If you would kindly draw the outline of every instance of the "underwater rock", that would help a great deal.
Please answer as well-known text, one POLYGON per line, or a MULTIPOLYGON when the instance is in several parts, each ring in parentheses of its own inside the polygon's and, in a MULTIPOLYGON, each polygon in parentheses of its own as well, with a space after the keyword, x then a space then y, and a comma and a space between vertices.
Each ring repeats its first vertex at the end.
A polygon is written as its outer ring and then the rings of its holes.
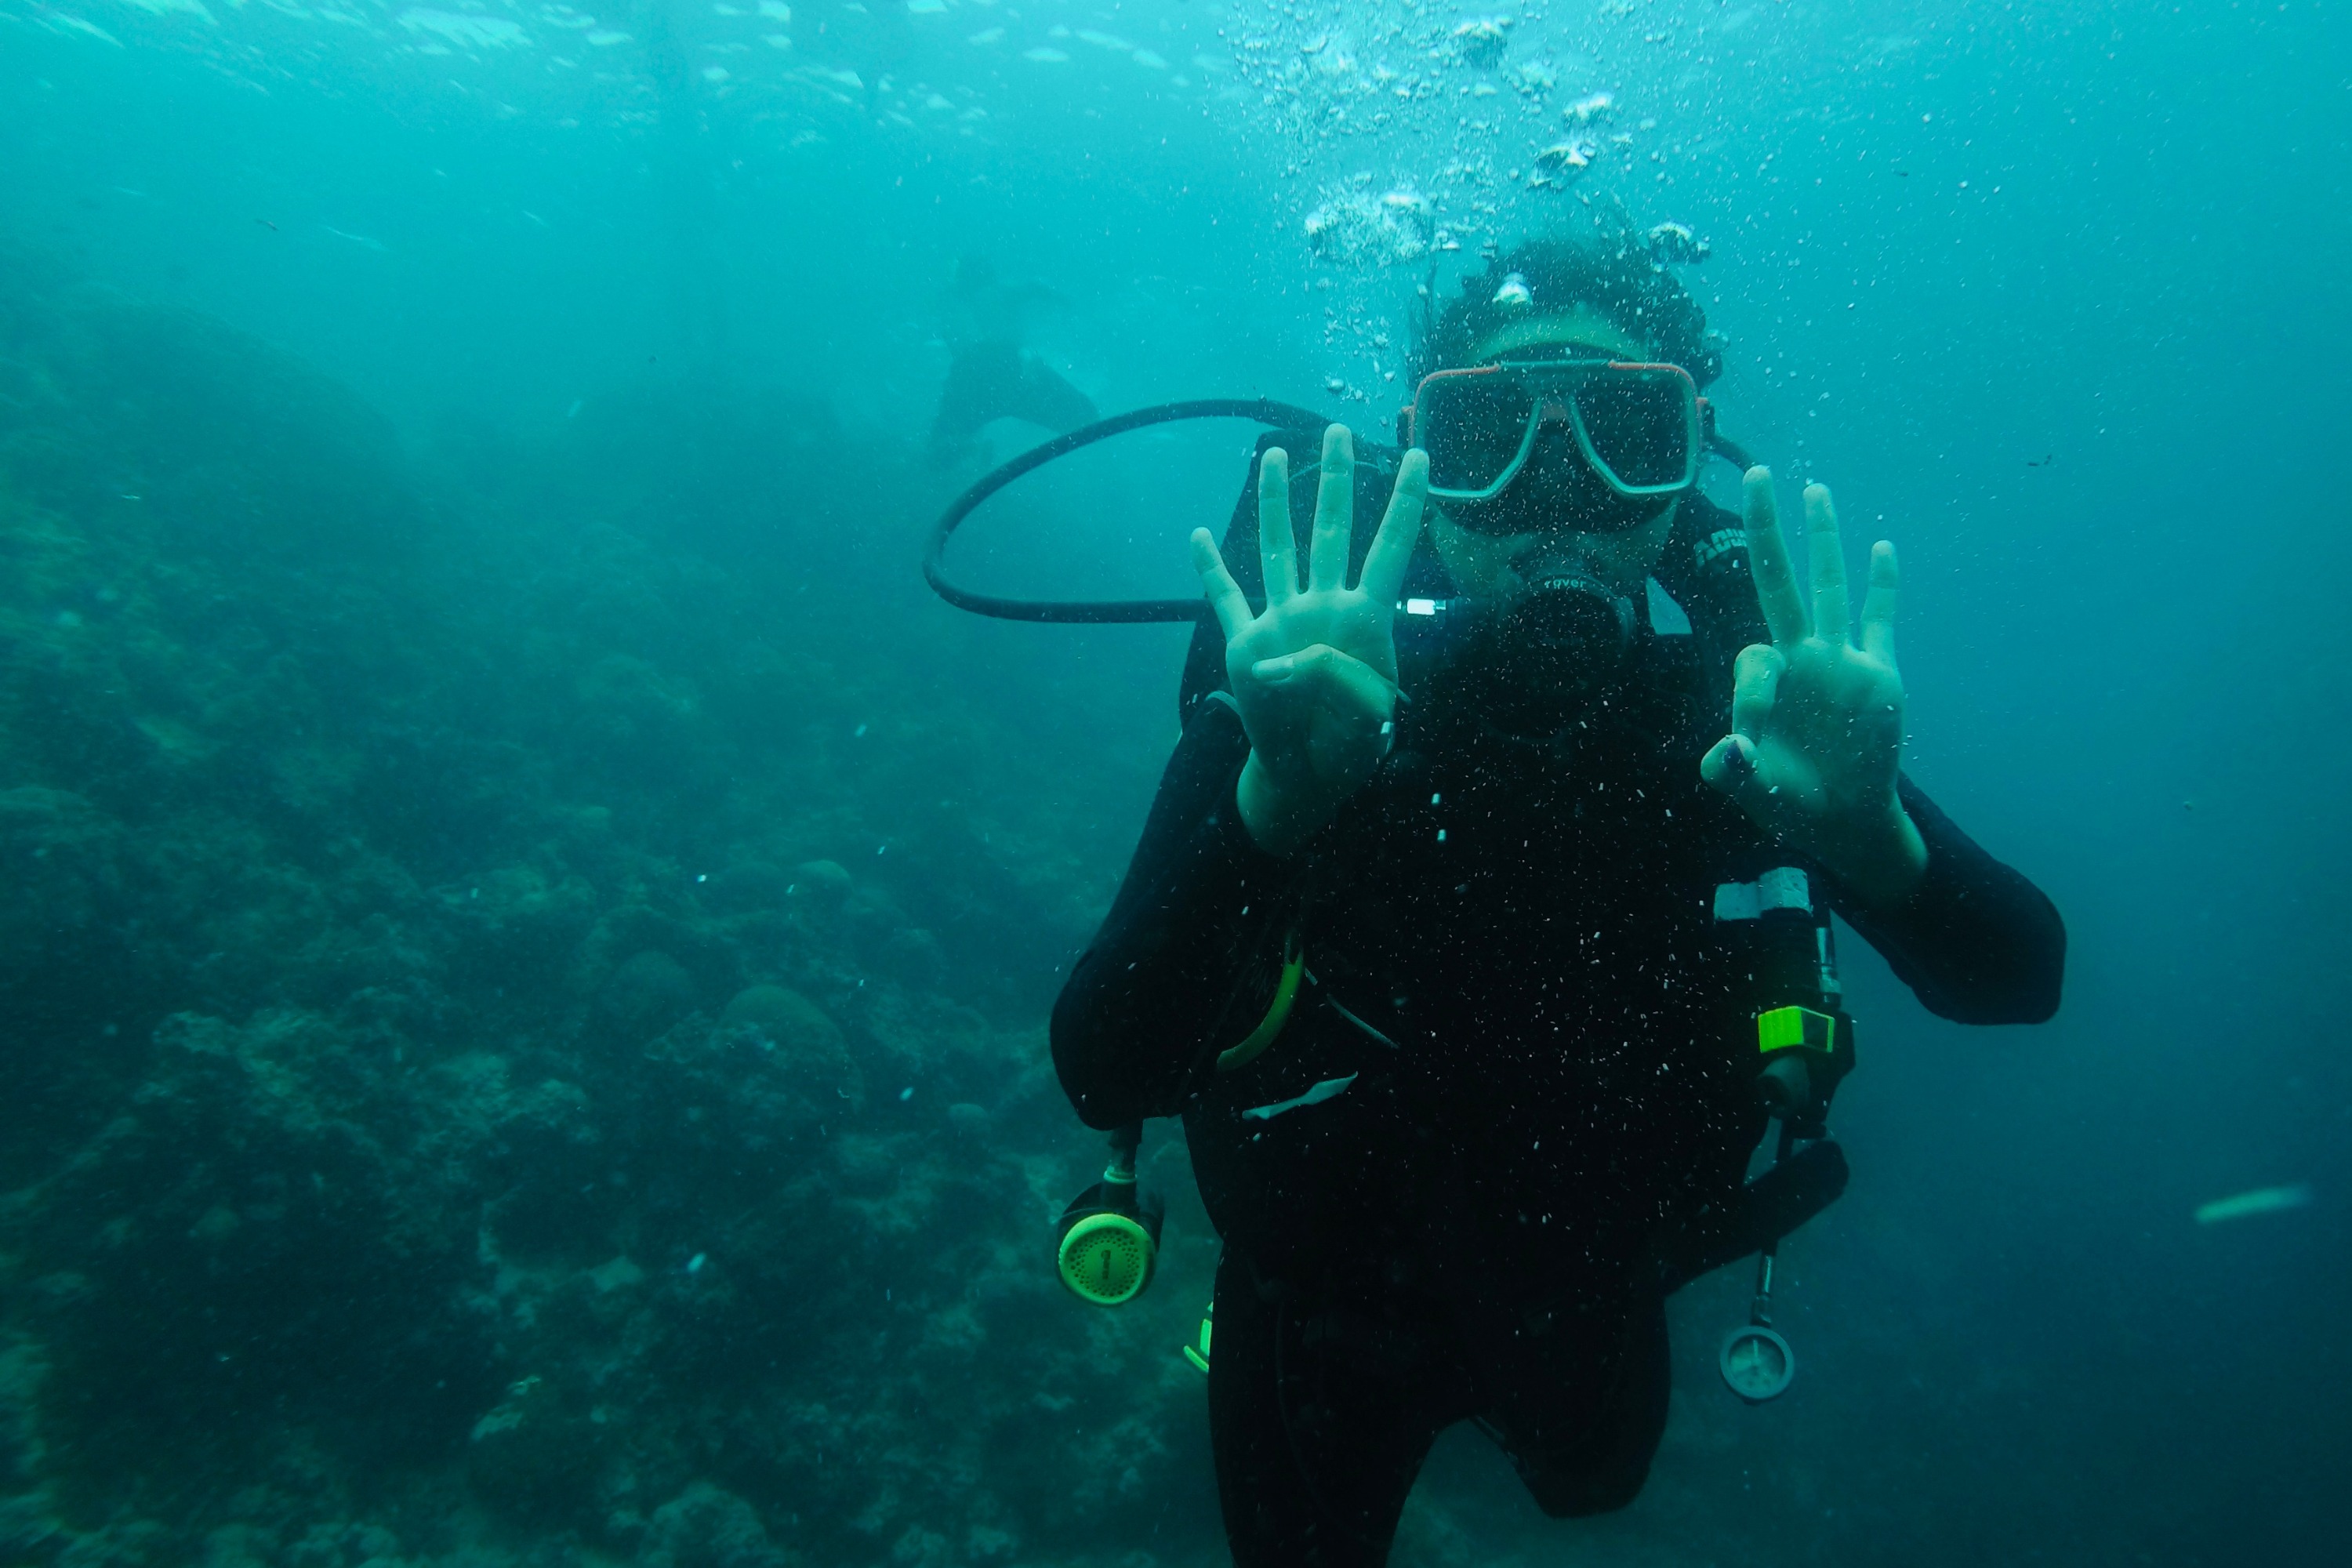
POLYGON ((742 1497, 708 1482, 698 1481, 653 1512, 636 1559, 639 1568, 796 1568, 799 1557, 775 1543, 756 1510, 742 1497))
MULTIPOLYGON (((756 1048, 761 1058, 755 1070, 749 1071, 740 1063, 712 1068, 721 1080, 733 1082, 735 1107, 727 1113, 730 1121, 741 1120, 748 1137, 771 1138, 790 1134, 815 1120, 864 1105, 866 1079, 841 1030, 823 1010, 803 994, 781 984, 761 984, 743 988, 727 1005, 713 1049, 729 1037, 740 1042, 738 1048, 756 1048)), ((679 1061, 689 1059, 684 1042, 674 1038, 665 1043, 664 1053, 679 1061)))
POLYGON ((442 889, 446 917, 464 934, 454 946, 453 967, 461 977, 506 988, 556 984, 596 921, 598 901, 593 885, 577 874, 555 879, 535 866, 513 866, 492 871, 442 889))
POLYGON ((149 1438, 131 1451, 148 1474, 232 1468, 280 1422, 363 1416, 379 1444, 430 1447, 462 1430, 463 1406, 478 1397, 490 1353, 452 1312, 463 1287, 478 1278, 472 1151, 462 1125, 418 1159, 395 1131, 443 1113, 432 1082, 394 1072, 385 1054, 318 1016, 290 1010, 261 1015, 241 1027, 194 1016, 172 1018, 159 1033, 153 1071, 119 1116, 85 1142, 22 1235, 26 1271, 51 1283, 26 1303, 45 1340, 43 1436, 52 1470, 110 1479, 127 1458, 118 1434, 128 1422, 149 1438))
POLYGON ((641 1039, 658 1034, 694 1009, 698 999, 692 975, 670 954, 654 948, 639 952, 621 964, 603 987, 599 1004, 611 1022, 631 1037, 641 1039))
POLYGON ((701 898, 708 908, 721 914, 748 914, 779 909, 789 896, 788 889, 795 885, 794 877, 770 862, 753 859, 734 862, 711 876, 701 886, 701 898))
POLYGON ((798 893, 827 905, 838 904, 851 890, 852 878, 845 868, 837 862, 828 859, 815 859, 802 862, 793 868, 790 886, 797 889, 798 893))
POLYGON ((822 1009, 800 993, 778 984, 757 984, 740 990, 728 1003, 721 1016, 723 1024, 745 1026, 760 1032, 779 1049, 794 1056, 846 1059, 846 1047, 840 1029, 822 1009))
POLYGON ((883 943, 878 956, 881 963, 897 975, 923 984, 937 983, 947 968, 946 955, 935 934, 928 930, 915 927, 901 927, 892 931, 883 943))
POLYGON ((592 1500, 597 1472, 604 1458, 605 1425, 573 1405, 550 1379, 532 1373, 510 1383, 499 1403, 478 1417, 470 1431, 467 1454, 467 1475, 478 1497, 499 1512, 530 1521, 562 1517, 592 1500))

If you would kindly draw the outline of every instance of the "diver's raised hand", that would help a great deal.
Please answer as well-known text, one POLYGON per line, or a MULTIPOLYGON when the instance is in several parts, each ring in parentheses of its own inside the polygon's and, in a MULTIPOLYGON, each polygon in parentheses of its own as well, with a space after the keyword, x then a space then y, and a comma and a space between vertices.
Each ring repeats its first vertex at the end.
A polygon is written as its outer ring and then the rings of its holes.
POLYGON ((1811 618, 1794 580, 1768 469, 1757 466, 1745 476, 1745 517, 1755 583, 1772 642, 1746 647, 1736 663, 1731 732, 1709 751, 1700 764, 1705 782, 1736 799, 1760 828, 1809 857, 1870 905, 1885 907, 1906 897, 1925 871, 1927 850, 1895 794, 1904 736, 1905 692, 1895 659, 1893 625, 1900 578, 1894 546, 1884 540, 1874 545, 1858 647, 1852 639, 1847 586, 1832 498, 1827 487, 1811 484, 1804 492, 1813 605, 1811 618))
POLYGON ((1267 605, 1255 616, 1205 528, 1192 535, 1192 560, 1228 640, 1227 674, 1252 748, 1235 792, 1242 821, 1255 842, 1273 854, 1288 854, 1318 831, 1370 775, 1384 752, 1398 699, 1392 620, 1395 599, 1419 534, 1427 483, 1427 457, 1418 449, 1406 453, 1386 512, 1354 588, 1346 585, 1353 534, 1354 459, 1351 433, 1337 423, 1326 429, 1306 584, 1299 585, 1289 501, 1288 454, 1277 447, 1265 451, 1259 468, 1259 532, 1267 605))

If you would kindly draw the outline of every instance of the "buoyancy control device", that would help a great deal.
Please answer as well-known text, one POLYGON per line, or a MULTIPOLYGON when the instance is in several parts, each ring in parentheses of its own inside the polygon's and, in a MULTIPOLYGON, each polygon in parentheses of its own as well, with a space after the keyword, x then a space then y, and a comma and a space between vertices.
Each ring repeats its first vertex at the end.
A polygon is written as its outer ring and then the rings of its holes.
MULTIPOLYGON (((1659 1259, 1660 1286, 1668 1292, 1752 1254, 1759 1265, 1748 1322, 1726 1336, 1717 1364, 1731 1391, 1752 1404, 1778 1396, 1793 1375, 1794 1354, 1770 1321, 1779 1243, 1843 1193, 1849 1169, 1825 1122, 1831 1100, 1853 1061, 1853 1022, 1843 1011, 1829 911, 1801 867, 1774 866, 1716 889, 1717 921, 1751 921, 1762 1003, 1734 1048, 1752 1063, 1755 1089, 1769 1113, 1773 1158, 1765 1171, 1694 1217, 1659 1259)), ((1322 418, 1307 410, 1267 400, 1213 399, 1156 405, 1087 425, 1016 456, 968 486, 935 521, 922 561, 926 582, 951 605, 996 618, 1066 624, 1194 623, 1178 703, 1182 722, 1223 682, 1223 638, 1205 599, 1032 600, 973 593, 947 578, 943 553, 955 531, 992 495, 1058 458, 1127 432, 1179 421, 1240 417, 1271 427, 1257 441, 1249 476, 1222 543, 1229 568, 1255 606, 1263 605, 1255 496, 1257 462, 1270 447, 1318 451, 1322 418)), ((1067 1206, 1056 1226, 1056 1271, 1072 1292, 1089 1303, 1112 1307, 1136 1299, 1151 1281, 1156 1266, 1164 1206, 1138 1184, 1140 1123, 1114 1131, 1109 1166, 1067 1206)), ((1738 520, 1711 506, 1684 509, 1655 574, 1660 591, 1690 618, 1710 685, 1728 691, 1731 662, 1740 646, 1764 637, 1738 520)), ((1441 566, 1421 551, 1406 578, 1394 625, 1401 673, 1429 666, 1488 626, 1476 602, 1451 593, 1441 566)), ((1361 560, 1392 489, 1400 449, 1360 438, 1357 448, 1354 558, 1361 560)), ((1630 634, 1643 609, 1563 569, 1562 591, 1596 595, 1592 606, 1563 602, 1546 612, 1630 634)), ((1294 980, 1244 1042, 1252 1057, 1273 1042, 1289 1015, 1294 980)), ((1294 465, 1293 520, 1310 528, 1318 463, 1294 465)), ((1197 1343, 1181 1347, 1188 1362, 1207 1372, 1212 1324, 1204 1316, 1197 1343)), ((1709 450, 1745 468, 1748 455, 1714 432, 1709 413, 1709 450)))

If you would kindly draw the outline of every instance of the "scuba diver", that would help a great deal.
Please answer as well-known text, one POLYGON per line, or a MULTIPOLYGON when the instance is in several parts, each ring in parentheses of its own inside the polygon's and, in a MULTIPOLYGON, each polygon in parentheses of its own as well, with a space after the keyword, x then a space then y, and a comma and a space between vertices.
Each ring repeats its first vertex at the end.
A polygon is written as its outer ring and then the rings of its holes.
POLYGON ((1059 303, 1059 296, 1040 283, 1004 283, 985 258, 969 255, 959 259, 949 297, 950 313, 955 320, 950 363, 930 433, 930 457, 934 468, 947 467, 972 451, 981 429, 998 417, 1020 418, 1060 434, 1096 419, 1093 401, 1037 357, 1020 347, 1028 315, 1039 306, 1059 303))
POLYGON ((1665 1295, 1708 1268, 1769 1246, 1797 1218, 1754 1213, 1747 1164, 1773 1118, 1833 1153, 1818 1114, 1852 1054, 1831 952, 1834 910, 1937 1016, 1985 1026, 2045 1021, 2060 1004, 2065 931, 2048 899, 1971 840, 1900 771, 1906 695, 1895 658, 1895 552, 1874 547, 1856 637, 1832 493, 1804 489, 1810 593, 1796 580, 1768 470, 1746 469, 1743 518, 1711 504, 1696 487, 1712 417, 1698 390, 1720 371, 1697 304, 1638 244, 1533 242, 1496 260, 1424 326, 1399 455, 1360 454, 1345 427, 1264 439, 1223 548, 1202 529, 1191 548, 1215 619, 1196 636, 1180 710, 1184 726, 1117 900, 1055 1004, 1050 1037, 1059 1079, 1085 1122, 1106 1131, 1181 1115, 1205 1206, 1221 1237, 1207 1393, 1223 1520, 1242 1568, 1380 1564, 1435 1436, 1456 1421, 1479 1423, 1555 1518, 1622 1509, 1643 1487, 1668 1413, 1665 1295))

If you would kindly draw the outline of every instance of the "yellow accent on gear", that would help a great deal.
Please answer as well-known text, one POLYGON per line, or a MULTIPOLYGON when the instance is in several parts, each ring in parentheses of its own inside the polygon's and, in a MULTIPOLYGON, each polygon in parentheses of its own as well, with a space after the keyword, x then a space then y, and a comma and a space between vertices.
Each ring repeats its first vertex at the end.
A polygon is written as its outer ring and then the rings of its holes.
POLYGON ((1061 1242, 1056 1264, 1064 1283, 1076 1294, 1093 1304, 1110 1306, 1126 1302, 1142 1290, 1151 1277, 1155 1252, 1148 1232, 1137 1219, 1116 1213, 1097 1213, 1076 1223, 1061 1242))
POLYGON ((1220 1054, 1216 1064, 1221 1071, 1232 1071, 1246 1064, 1269 1047, 1281 1033, 1293 1008, 1304 967, 1304 954, 1295 931, 1286 939, 1284 968, 1268 1011, 1255 1028, 1242 1042, 1220 1054))
POLYGON ((1758 1015, 1757 1021, 1759 1054, 1792 1047, 1803 1047, 1827 1056, 1835 1049, 1835 1019, 1831 1016, 1798 1005, 1789 1005, 1758 1015))
POLYGON ((1213 1303, 1212 1303, 1200 1326, 1197 1349, 1191 1344, 1181 1347, 1182 1354, 1189 1363, 1204 1374, 1209 1373, 1213 1317, 1213 1303))

